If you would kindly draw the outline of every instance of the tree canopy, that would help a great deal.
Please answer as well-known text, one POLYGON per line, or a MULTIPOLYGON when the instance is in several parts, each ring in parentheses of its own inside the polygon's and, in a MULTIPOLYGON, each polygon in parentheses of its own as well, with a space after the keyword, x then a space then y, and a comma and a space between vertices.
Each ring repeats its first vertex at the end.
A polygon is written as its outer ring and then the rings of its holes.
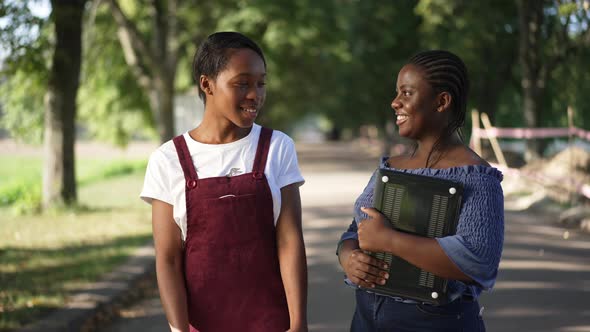
MULTIPOLYGON (((539 22, 540 44, 526 49, 519 44, 524 36, 522 21, 534 9, 525 6, 527 1, 407 0, 388 2, 373 0, 291 0, 191 1, 187 0, 129 1, 104 0, 88 2, 85 12, 84 47, 80 90, 78 122, 88 129, 88 135, 121 144, 136 136, 168 138, 166 107, 155 102, 170 94, 182 93, 192 88, 191 68, 192 56, 201 40, 214 31, 233 30, 245 33, 261 45, 267 58, 269 78, 266 104, 260 122, 288 131, 298 120, 311 113, 326 117, 334 127, 355 129, 364 124, 373 124, 383 129, 392 118, 390 106, 397 73, 405 61, 417 51, 429 48, 449 49, 463 57, 469 69, 472 88, 468 105, 490 114, 494 123, 504 126, 563 126, 567 121, 565 109, 571 104, 576 110, 575 124, 583 128, 590 124, 590 112, 583 112, 590 104, 590 73, 581 69, 588 66, 590 48, 588 1, 531 1, 540 5, 542 18, 539 22), (532 108, 537 120, 526 122, 524 103, 528 96, 522 82, 528 80, 527 74, 536 72, 543 73, 542 90, 532 108), (531 49, 538 53, 534 58, 529 57, 531 49)), ((2 126, 9 129, 13 135, 31 141, 39 141, 42 131, 43 97, 51 49, 54 41, 48 18, 33 16, 28 2, 4 0, 0 6, 0 41, 7 54, 3 60, 0 93, 2 97, 2 126)))

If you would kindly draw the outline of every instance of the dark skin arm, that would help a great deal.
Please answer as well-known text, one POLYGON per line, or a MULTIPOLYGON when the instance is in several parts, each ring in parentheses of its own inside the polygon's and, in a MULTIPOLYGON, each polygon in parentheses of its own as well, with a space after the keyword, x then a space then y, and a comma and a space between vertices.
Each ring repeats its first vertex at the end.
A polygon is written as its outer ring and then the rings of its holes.
POLYGON ((170 328, 171 332, 189 332, 189 326, 187 305, 186 290, 183 274, 183 266, 182 241, 180 228, 176 225, 173 219, 173 208, 170 204, 157 200, 153 200, 152 205, 152 221, 153 233, 156 255, 156 269, 158 286, 161 300, 170 328))
POLYGON ((277 223, 276 230, 278 254, 281 275, 286 295, 290 319, 290 332, 305 332, 308 330, 307 323, 307 270, 306 257, 302 231, 301 203, 298 184, 292 184, 281 188, 281 211, 277 223))
POLYGON ((380 212, 373 208, 361 208, 370 218, 361 222, 358 229, 359 247, 365 250, 379 252, 389 252, 424 270, 443 278, 463 281, 469 283, 473 283, 472 279, 461 271, 448 257, 435 239, 422 237, 404 233, 394 230, 386 224, 387 220, 380 212))

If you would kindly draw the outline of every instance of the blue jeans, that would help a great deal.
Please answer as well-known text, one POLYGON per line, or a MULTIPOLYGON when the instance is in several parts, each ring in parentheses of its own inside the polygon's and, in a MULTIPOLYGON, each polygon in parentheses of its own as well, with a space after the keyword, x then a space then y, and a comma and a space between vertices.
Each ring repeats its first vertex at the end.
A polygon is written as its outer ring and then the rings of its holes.
POLYGON ((372 331, 389 332, 485 332, 484 322, 479 314, 479 305, 476 300, 467 301, 458 299, 448 304, 440 306, 435 306, 424 304, 412 304, 399 302, 392 298, 378 295, 360 290, 356 290, 356 307, 351 326, 351 332, 368 332, 372 331))

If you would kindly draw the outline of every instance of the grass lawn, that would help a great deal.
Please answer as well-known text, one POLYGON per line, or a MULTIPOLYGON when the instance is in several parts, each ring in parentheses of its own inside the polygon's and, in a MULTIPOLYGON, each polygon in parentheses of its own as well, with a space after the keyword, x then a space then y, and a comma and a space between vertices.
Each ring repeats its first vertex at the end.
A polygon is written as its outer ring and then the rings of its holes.
MULTIPOLYGON (((17 328, 36 319, 53 309, 63 305, 68 293, 87 283, 95 280, 126 259, 135 248, 146 243, 151 238, 150 207, 138 199, 143 179, 143 172, 137 161, 115 160, 82 160, 77 163, 79 183, 78 194, 80 203, 84 208, 71 212, 60 212, 51 214, 16 216, 12 214, 10 206, 0 207, 0 332, 17 328), (129 170, 111 172, 114 165, 119 168, 126 163, 131 164, 129 170)), ((1 156, 0 161, 0 187, 11 181, 25 181, 36 176, 40 179, 41 158, 22 157, 18 160, 1 156)))
POLYGON ((26 179, 36 178, 41 179, 41 167, 42 159, 38 157, 12 156, 0 155, 0 187, 8 184, 26 179))

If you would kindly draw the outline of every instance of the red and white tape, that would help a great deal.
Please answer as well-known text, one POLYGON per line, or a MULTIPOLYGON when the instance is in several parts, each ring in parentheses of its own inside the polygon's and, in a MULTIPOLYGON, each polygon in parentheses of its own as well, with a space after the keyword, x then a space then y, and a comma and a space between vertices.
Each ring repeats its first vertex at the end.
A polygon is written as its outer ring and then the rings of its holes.
POLYGON ((570 128, 500 128, 494 127, 489 129, 473 128, 472 135, 481 138, 488 138, 492 137, 505 138, 519 138, 523 139, 538 138, 561 137, 577 136, 578 137, 590 141, 590 131, 582 130, 584 129, 574 127, 570 128))
POLYGON ((498 164, 489 163, 494 167, 498 169, 505 174, 510 174, 516 176, 523 176, 534 180, 540 183, 544 184, 548 182, 557 183, 567 183, 573 187, 577 193, 582 195, 585 197, 590 199, 590 185, 585 183, 580 182, 568 177, 561 177, 557 178, 548 176, 539 172, 526 171, 522 171, 518 169, 506 167, 498 164))

